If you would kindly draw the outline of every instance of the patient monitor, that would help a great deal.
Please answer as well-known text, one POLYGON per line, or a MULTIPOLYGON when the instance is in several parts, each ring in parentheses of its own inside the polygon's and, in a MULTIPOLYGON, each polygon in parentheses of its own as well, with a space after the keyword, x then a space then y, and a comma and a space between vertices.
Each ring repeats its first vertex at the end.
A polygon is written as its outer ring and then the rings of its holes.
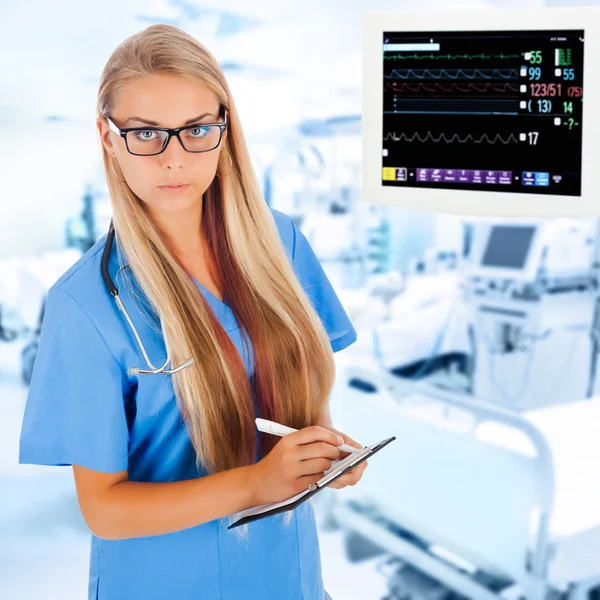
POLYGON ((363 14, 363 200, 408 209, 472 215, 519 217, 591 216, 600 214, 599 152, 597 142, 600 131, 600 70, 593 60, 600 55, 600 10, 590 7, 521 10, 497 8, 480 11, 373 11, 363 14))
POLYGON ((494 221, 474 219, 472 247, 463 271, 463 291, 473 327, 472 333, 474 366, 471 385, 474 397, 520 410, 572 402, 586 397, 590 384, 591 327, 597 293, 593 273, 595 226, 592 218, 564 219, 498 219, 494 221))

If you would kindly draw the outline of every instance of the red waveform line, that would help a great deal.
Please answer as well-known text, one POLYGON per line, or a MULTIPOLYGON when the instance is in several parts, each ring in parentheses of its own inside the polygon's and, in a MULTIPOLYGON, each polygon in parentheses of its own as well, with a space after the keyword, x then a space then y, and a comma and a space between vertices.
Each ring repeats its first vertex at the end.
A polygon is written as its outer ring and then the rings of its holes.
POLYGON ((403 91, 407 90, 417 93, 421 91, 435 92, 440 91, 449 92, 458 91, 468 93, 471 91, 485 92, 491 90, 499 92, 505 92, 508 90, 515 92, 519 92, 519 86, 508 83, 500 84, 488 82, 483 84, 469 83, 458 83, 454 82, 449 84, 439 83, 425 83, 421 82, 414 84, 404 82, 400 84, 392 83, 385 84, 384 92, 390 87, 394 91, 403 91))

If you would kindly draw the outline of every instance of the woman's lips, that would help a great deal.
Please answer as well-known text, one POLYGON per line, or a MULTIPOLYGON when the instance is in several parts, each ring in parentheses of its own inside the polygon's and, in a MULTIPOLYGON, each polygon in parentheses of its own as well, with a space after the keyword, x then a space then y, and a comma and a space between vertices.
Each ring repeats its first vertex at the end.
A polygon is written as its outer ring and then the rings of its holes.
POLYGON ((172 186, 158 186, 162 189, 168 191, 182 191, 188 188, 190 184, 182 184, 184 185, 172 186))

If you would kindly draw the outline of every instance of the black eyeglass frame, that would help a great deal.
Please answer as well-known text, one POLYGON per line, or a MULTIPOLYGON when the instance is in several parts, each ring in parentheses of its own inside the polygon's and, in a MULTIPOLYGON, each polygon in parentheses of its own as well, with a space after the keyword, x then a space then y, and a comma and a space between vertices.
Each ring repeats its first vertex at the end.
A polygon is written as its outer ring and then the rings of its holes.
POLYGON ((148 126, 144 127, 119 128, 108 115, 103 115, 107 120, 110 129, 121 136, 124 139, 126 147, 129 153, 136 156, 154 156, 163 152, 166 148, 173 134, 178 138, 182 148, 188 152, 197 153, 209 152, 214 150, 220 145, 224 131, 227 127, 227 112, 224 112, 221 107, 220 114, 224 114, 224 121, 209 123, 199 123, 173 129, 148 126), (186 148, 180 137, 180 132, 189 129, 208 125, 213 126, 219 126, 220 132, 219 139, 216 145, 212 149, 192 151, 186 148), (169 133, 160 151, 149 154, 141 154, 132 152, 129 148, 127 141, 127 131, 163 131, 169 133))

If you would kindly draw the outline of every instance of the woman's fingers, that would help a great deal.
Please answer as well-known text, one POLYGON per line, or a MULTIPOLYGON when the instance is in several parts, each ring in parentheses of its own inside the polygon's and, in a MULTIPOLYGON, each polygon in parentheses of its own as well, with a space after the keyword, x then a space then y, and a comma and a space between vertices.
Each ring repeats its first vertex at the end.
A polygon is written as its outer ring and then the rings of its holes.
POLYGON ((341 489, 349 485, 355 485, 362 477, 362 475, 367 466, 368 461, 365 460, 361 463, 337 479, 328 486, 335 489, 341 489))
MULTIPOLYGON (((358 443, 354 440, 344 433, 338 430, 334 430, 336 434, 340 436, 344 439, 344 443, 355 448, 360 449, 364 446, 358 443)), ((340 459, 345 458, 351 453, 348 452, 340 451, 340 459)))
MULTIPOLYGON (((362 477, 364 471, 367 466, 368 461, 365 460, 361 463, 337 479, 328 486, 335 489, 341 489, 349 485, 355 485, 362 477)), ((343 432, 332 427, 326 428, 343 438, 344 443, 358 449, 364 448, 363 446, 343 432)), ((340 451, 339 455, 339 459, 344 459, 351 454, 348 452, 340 451)))

